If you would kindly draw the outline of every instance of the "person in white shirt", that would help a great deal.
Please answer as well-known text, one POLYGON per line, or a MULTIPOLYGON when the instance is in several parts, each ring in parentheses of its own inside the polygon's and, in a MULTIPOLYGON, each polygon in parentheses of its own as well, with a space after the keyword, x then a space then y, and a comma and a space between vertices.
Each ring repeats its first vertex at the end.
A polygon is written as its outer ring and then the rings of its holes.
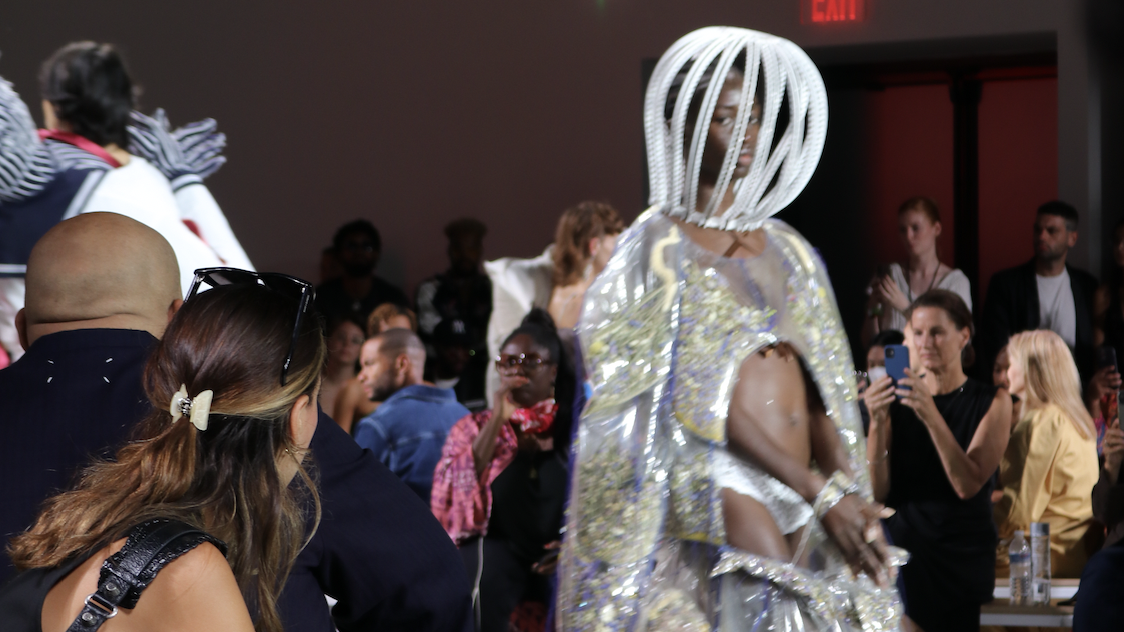
POLYGON ((23 305, 25 261, 37 239, 59 221, 86 212, 117 212, 149 226, 166 238, 175 252, 181 272, 181 286, 185 292, 197 268, 232 266, 244 269, 254 269, 223 214, 202 181, 226 162, 221 153, 226 137, 216 133, 213 119, 171 131, 161 110, 152 119, 134 111, 134 88, 123 61, 112 45, 77 41, 58 50, 43 65, 40 77, 45 127, 37 133, 26 107, 8 83, 0 79, 0 345, 16 358, 22 353, 14 331, 14 315, 23 305))
POLYGON ((892 263, 877 274, 868 289, 869 297, 866 308, 867 317, 862 330, 862 339, 865 346, 879 332, 889 330, 906 331, 906 321, 904 313, 915 299, 931 289, 945 289, 955 293, 972 309, 970 279, 961 271, 939 261, 937 245, 942 231, 939 209, 933 199, 919 196, 908 199, 898 209, 899 234, 909 255, 904 263, 892 263))

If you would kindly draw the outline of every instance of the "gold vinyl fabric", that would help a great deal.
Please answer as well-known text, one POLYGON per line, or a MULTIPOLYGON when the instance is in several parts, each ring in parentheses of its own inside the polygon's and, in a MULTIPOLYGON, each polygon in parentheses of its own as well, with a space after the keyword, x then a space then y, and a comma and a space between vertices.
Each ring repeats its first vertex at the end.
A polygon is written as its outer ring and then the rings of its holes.
POLYGON ((725 259, 696 246, 658 209, 649 209, 619 239, 613 258, 587 291, 579 330, 591 395, 579 425, 566 534, 559 570, 557 627, 568 632, 699 630, 895 630, 899 624, 902 606, 894 589, 881 589, 863 575, 854 578, 801 497, 751 463, 740 463, 749 485, 759 481, 757 497, 779 522, 809 523, 812 569, 753 555, 727 545, 714 461, 726 451, 726 417, 741 361, 761 348, 785 341, 800 353, 836 428, 863 496, 871 496, 850 350, 822 261, 806 241, 783 221, 766 220, 766 251, 751 259, 725 259))

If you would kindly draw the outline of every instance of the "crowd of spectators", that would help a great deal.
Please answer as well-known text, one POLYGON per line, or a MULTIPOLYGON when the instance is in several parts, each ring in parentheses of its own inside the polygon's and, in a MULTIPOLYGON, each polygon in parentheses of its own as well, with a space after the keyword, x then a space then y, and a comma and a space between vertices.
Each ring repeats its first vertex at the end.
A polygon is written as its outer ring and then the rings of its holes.
POLYGON ((1006 550, 1016 529, 1029 533, 1031 523, 1049 523, 1052 574, 1060 578, 1082 578, 1075 629, 1095 630, 1113 601, 1093 598, 1124 584, 1124 566, 1119 565, 1124 516, 1124 485, 1117 485, 1124 441, 1119 421, 1120 357, 1124 335, 1121 271, 1124 267, 1124 221, 1113 233, 1115 269, 1109 282, 1099 286, 1094 276, 1066 261, 1078 238, 1079 219, 1076 208, 1057 200, 1038 207, 1033 226, 1034 257, 1026 263, 992 275, 981 312, 973 317, 967 278, 936 260, 935 243, 940 233, 939 213, 930 199, 914 198, 900 206, 899 223, 910 264, 882 267, 870 285, 863 339, 867 342, 867 367, 858 367, 864 392, 863 419, 869 419, 868 456, 876 498, 896 512, 884 521, 891 541, 911 551, 911 561, 902 571, 899 585, 911 620, 923 629, 966 629, 978 617, 979 605, 991 600, 994 578, 1008 575, 1006 550), (882 347, 903 342, 909 350, 910 367, 898 381, 869 370, 882 362, 882 347))
MULTIPOLYGON (((0 404, 8 434, 0 452, 0 479, 5 481, 0 533, 11 540, 0 581, 28 568, 0 599, 0 618, 33 600, 45 626, 62 627, 65 608, 99 585, 98 568, 148 519, 169 517, 223 538, 199 540, 177 567, 211 588, 177 595, 155 590, 133 621, 206 614, 218 627, 303 630, 407 627, 411 629, 543 630, 546 624, 568 487, 573 423, 584 404, 581 352, 574 337, 585 293, 607 264, 626 223, 607 203, 585 201, 562 212, 553 244, 537 259, 484 261, 485 224, 465 217, 446 224, 448 269, 419 283, 412 303, 404 290, 377 275, 383 240, 373 223, 361 218, 340 227, 322 254, 318 287, 288 277, 216 268, 195 273, 184 302, 184 260, 160 231, 120 213, 83 213, 46 230, 28 255, 25 306, 12 323, 25 354, 11 365, 0 348, 0 404), (98 423, 74 424, 96 412, 98 423), (210 564, 225 554, 231 566, 210 564)), ((1124 222, 1113 231, 1115 270, 1105 285, 1066 261, 1078 238, 1078 212, 1057 200, 1039 206, 1033 227, 1034 258, 992 277, 979 317, 974 316, 968 277, 937 258, 941 215, 934 200, 915 196, 899 206, 898 221, 907 259, 880 267, 870 285, 863 330, 862 408, 874 499, 892 510, 882 522, 889 540, 913 555, 897 579, 909 616, 922 630, 972 629, 1006 567, 1006 547, 1014 531, 1048 522, 1053 575, 1083 579, 1091 594, 1124 583, 1124 433, 1119 422, 1120 357, 1124 357, 1124 222), (899 377, 885 374, 885 348, 908 348, 908 366, 899 377)), ((1097 616, 1089 600, 1079 598, 1079 627, 1097 616)), ((79 48, 73 55, 109 55, 104 48, 79 48)))

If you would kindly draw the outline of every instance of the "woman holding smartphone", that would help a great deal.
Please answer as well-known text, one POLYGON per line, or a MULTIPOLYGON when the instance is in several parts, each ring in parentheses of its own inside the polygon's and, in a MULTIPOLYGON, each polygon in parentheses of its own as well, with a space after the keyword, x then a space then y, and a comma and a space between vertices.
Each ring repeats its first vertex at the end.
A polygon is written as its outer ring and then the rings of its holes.
POLYGON ((972 317, 968 307, 953 291, 933 290, 920 296, 906 312, 912 351, 918 355, 895 386, 892 376, 873 381, 863 396, 871 415, 867 453, 875 500, 897 510, 885 523, 893 543, 911 552, 911 559, 899 576, 908 615, 922 630, 973 630, 979 627, 979 605, 991 599, 994 587, 994 555, 997 536, 991 513, 992 476, 1007 445, 1011 401, 1005 390, 966 377, 963 359, 971 360, 972 317))

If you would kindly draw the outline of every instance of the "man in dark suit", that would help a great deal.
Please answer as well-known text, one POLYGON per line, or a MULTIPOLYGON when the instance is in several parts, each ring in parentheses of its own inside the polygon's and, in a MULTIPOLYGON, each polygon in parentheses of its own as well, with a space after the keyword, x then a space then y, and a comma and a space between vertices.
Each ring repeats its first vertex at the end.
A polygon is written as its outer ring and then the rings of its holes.
POLYGON ((989 375, 995 358, 1011 335, 1025 330, 1050 329, 1058 333, 1071 349, 1084 383, 1092 377, 1094 368, 1093 303, 1098 283, 1091 274, 1066 264, 1068 252, 1076 243, 1078 236, 1078 214, 1075 208, 1061 201, 1051 201, 1039 207, 1034 226, 1035 257, 1028 263, 995 273, 990 282, 984 306, 979 339, 982 363, 978 370, 989 375))
MULTIPOLYGON (((5 538, 28 527, 40 502, 72 481, 74 472, 93 455, 109 455, 151 408, 144 391, 142 375, 148 354, 181 302, 178 266, 172 248, 157 232, 122 215, 90 212, 56 225, 36 244, 28 264, 26 306, 16 320, 27 354, 0 374, 0 504, 0 529, 5 538)), ((322 413, 311 444, 311 460, 319 478, 322 515, 318 530, 298 557, 279 604, 285 629, 290 632, 332 631, 334 625, 340 630, 472 630, 470 586, 458 552, 426 505, 394 475, 322 413), (330 616, 325 593, 340 601, 330 616)), ((5 556, 0 583, 13 571, 5 556)))
MULTIPOLYGON (((26 304, 15 318, 20 342, 28 353, 0 373, 0 468, 0 535, 5 540, 29 527, 42 500, 69 485, 78 469, 93 456, 108 456, 150 408, 141 384, 145 360, 182 300, 177 262, 170 244, 154 230, 123 215, 91 212, 57 224, 40 239, 30 254, 26 278, 26 304)), ((5 553, 0 552, 0 584, 15 573, 5 553)))

